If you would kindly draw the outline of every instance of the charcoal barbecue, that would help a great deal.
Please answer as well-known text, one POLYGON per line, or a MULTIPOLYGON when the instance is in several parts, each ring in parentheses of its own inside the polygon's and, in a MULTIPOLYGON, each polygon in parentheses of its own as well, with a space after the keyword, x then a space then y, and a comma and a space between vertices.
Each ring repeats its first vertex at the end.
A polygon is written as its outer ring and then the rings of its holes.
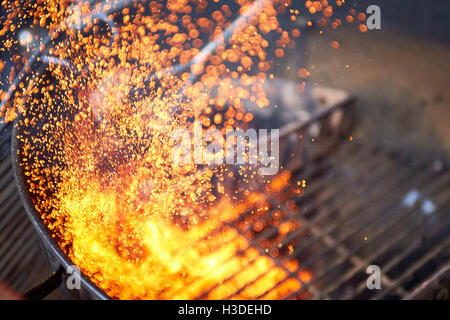
MULTIPOLYGON (((413 155, 407 155, 378 147, 362 146, 347 140, 345 134, 331 134, 325 130, 332 122, 334 112, 343 112, 352 100, 348 98, 308 122, 288 131, 292 133, 313 131, 311 125, 319 125, 324 136, 332 139, 327 143, 314 145, 314 152, 309 153, 307 178, 311 186, 302 196, 295 200, 302 205, 303 215, 295 216, 304 226, 286 236, 285 242, 296 241, 300 243, 297 254, 305 266, 313 270, 314 278, 299 291, 289 297, 356 299, 367 298, 445 298, 448 269, 449 221, 445 213, 448 212, 449 175, 444 163, 425 161, 413 155), (366 287, 366 267, 373 264, 383 265, 382 291, 369 291, 366 287), (413 204, 402 202, 411 190, 416 190, 433 201, 435 210, 428 214, 420 200, 413 204), (345 189, 344 195, 337 191, 345 189)), ((71 263, 52 238, 29 202, 20 170, 8 156, 8 139, 4 139, 2 145, 4 153, 2 167, 3 204, 2 227, 10 238, 3 243, 2 250, 7 250, 2 261, 2 276, 7 277, 16 288, 26 290, 48 271, 34 230, 37 230, 52 271, 58 277, 62 277, 61 268, 67 268, 71 263), (27 275, 23 273, 31 266, 37 271, 27 275), (11 169, 15 170, 18 187, 14 184, 11 169), (25 221, 25 211, 32 222, 25 221), (20 193, 22 202, 17 198, 20 193)), ((88 279, 82 277, 83 291, 69 291, 72 297, 76 292, 78 298, 88 298, 104 299, 108 297, 88 279)), ((269 228, 252 233, 252 243, 269 236, 273 231, 269 228)), ((296 174, 305 177, 306 168, 292 160, 292 165, 300 168, 296 174)), ((13 156, 18 147, 13 130, 13 156)), ((288 133, 283 140, 288 141, 288 133)))
MULTIPOLYGON (((448 299, 450 286, 450 176, 447 163, 443 160, 430 159, 423 155, 409 154, 383 146, 359 143, 352 138, 352 127, 355 121, 355 96, 341 90, 317 86, 303 98, 293 99, 294 103, 280 104, 291 120, 271 125, 281 127, 280 144, 281 164, 291 172, 295 180, 305 180, 308 186, 299 194, 270 198, 270 211, 254 220, 249 212, 217 229, 234 228, 251 246, 285 272, 285 276, 255 299, 263 299, 292 279, 301 283, 300 288, 285 295, 284 299, 448 299), (373 265, 381 267, 381 289, 373 290, 367 288, 368 268, 373 265), (281 222, 293 222, 295 226, 273 245, 270 241, 280 236, 279 230, 273 226, 281 222), (307 277, 291 270, 283 263, 290 259, 297 259, 300 268, 309 272, 307 277), (297 114, 297 109, 308 109, 309 113, 297 114)), ((108 295, 84 274, 80 274, 81 290, 69 290, 66 280, 72 275, 66 271, 74 264, 54 239, 35 208, 20 158, 25 147, 17 137, 32 133, 18 125, 24 118, 20 114, 14 124, 2 125, 0 150, 0 277, 18 291, 32 298, 111 299, 108 295)), ((257 278, 240 286, 226 298, 235 298, 265 275, 257 278)), ((211 287, 196 298, 206 298, 216 287, 211 287)), ((65 64, 48 57, 40 61, 46 63, 65 64)), ((267 119, 276 119, 274 114, 261 119, 260 125, 267 125, 267 119)), ((240 270, 223 282, 230 282, 239 277, 240 270)), ((36 66, 38 76, 46 73, 36 66)), ((293 84, 289 82, 282 82, 282 88, 293 84)), ((40 130, 38 124, 32 130, 40 130)), ((184 67, 177 66, 175 72, 184 67)))

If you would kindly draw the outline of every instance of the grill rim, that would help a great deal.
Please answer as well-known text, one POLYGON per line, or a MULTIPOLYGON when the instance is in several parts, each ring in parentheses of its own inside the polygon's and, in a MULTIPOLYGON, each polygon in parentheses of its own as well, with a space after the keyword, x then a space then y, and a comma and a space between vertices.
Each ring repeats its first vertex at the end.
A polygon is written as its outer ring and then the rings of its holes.
MULTIPOLYGON (((16 184, 21 202, 30 221, 34 228, 37 232, 42 243, 46 250, 47 260, 51 257, 55 258, 59 265, 55 268, 54 264, 48 261, 48 263, 52 272, 56 272, 60 266, 67 270, 72 266, 76 264, 65 254, 47 229, 31 201, 25 182, 23 178, 23 173, 19 164, 19 158, 18 154, 19 146, 19 142, 17 138, 19 131, 18 122, 24 118, 20 114, 14 121, 11 138, 11 153, 13 174, 16 184)), ((81 271, 79 277, 75 273, 73 276, 77 277, 80 281, 82 290, 86 290, 93 298, 101 300, 111 300, 112 298, 108 295, 94 283, 81 271)), ((61 284, 65 289, 69 290, 66 286, 64 279, 61 284)))
MULTIPOLYGON (((21 202, 31 223, 38 233, 51 272, 56 272, 62 267, 64 271, 69 270, 70 266, 77 266, 60 247, 43 222, 39 214, 31 201, 31 198, 24 179, 24 175, 19 163, 19 155, 20 143, 17 138, 20 131, 19 122, 24 119, 23 115, 19 113, 13 124, 11 135, 11 158, 13 174, 21 202)), ((353 114, 351 109, 356 99, 356 95, 339 89, 334 89, 345 94, 339 101, 335 101, 311 114, 309 118, 303 121, 299 120, 290 123, 284 126, 280 130, 280 139, 287 139, 292 134, 306 129, 313 124, 327 118, 331 114, 336 111, 341 111, 351 118, 353 114)), ((83 298, 87 296, 89 299, 108 300, 114 299, 108 295, 80 270, 80 274, 78 278, 81 284, 81 293, 75 293, 71 290, 67 288, 65 280, 71 274, 65 273, 60 286, 65 296, 72 298, 83 298)))

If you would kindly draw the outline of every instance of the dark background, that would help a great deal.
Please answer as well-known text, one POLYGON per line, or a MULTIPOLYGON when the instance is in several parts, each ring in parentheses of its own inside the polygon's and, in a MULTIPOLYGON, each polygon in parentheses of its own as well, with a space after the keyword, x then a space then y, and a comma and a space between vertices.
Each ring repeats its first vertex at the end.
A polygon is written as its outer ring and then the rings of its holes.
POLYGON ((319 85, 331 86, 345 89, 356 94, 358 98, 357 110, 357 126, 354 139, 367 143, 375 143, 410 152, 426 154, 437 159, 449 158, 450 146, 450 0, 412 0, 408 1, 376 0, 349 0, 342 9, 336 10, 336 16, 345 17, 351 7, 363 13, 371 3, 380 6, 382 23, 381 30, 370 30, 366 33, 359 32, 357 24, 342 23, 342 27, 335 30, 329 27, 313 29, 308 44, 309 57, 307 66, 311 71, 310 81, 319 85), (339 49, 331 49, 330 41, 338 41, 340 45, 339 49), (323 29, 323 34, 318 33, 323 29))
POLYGON ((351 0, 347 2, 346 6, 350 6, 360 11, 364 11, 370 5, 374 4, 380 6, 382 13, 382 17, 384 28, 391 30, 399 29, 421 36, 433 38, 444 41, 450 41, 450 2, 446 0, 399 0, 395 1, 389 0, 351 0))

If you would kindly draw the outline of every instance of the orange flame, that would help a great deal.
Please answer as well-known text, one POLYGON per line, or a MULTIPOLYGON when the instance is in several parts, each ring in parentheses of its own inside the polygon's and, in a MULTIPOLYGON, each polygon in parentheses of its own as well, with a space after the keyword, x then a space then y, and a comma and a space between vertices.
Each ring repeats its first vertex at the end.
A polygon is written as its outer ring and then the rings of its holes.
MULTIPOLYGON (((170 0, 165 3, 158 1, 137 1, 133 9, 124 8, 111 14, 115 0, 93 8, 87 3, 80 5, 76 20, 81 18, 82 30, 77 30, 62 22, 67 18, 65 1, 40 1, 39 11, 27 7, 36 24, 54 31, 54 41, 62 31, 69 37, 55 44, 49 53, 71 65, 49 64, 49 74, 25 87, 14 98, 15 105, 22 111, 22 162, 36 208, 64 251, 96 284, 112 297, 125 299, 260 298, 284 298, 299 289, 313 277, 308 270, 299 270, 297 261, 289 259, 277 262, 278 248, 268 251, 255 244, 231 222, 247 214, 254 220, 267 212, 267 197, 290 187, 290 173, 286 170, 260 190, 244 191, 244 197, 224 187, 226 178, 233 175, 226 167, 202 168, 192 165, 175 166, 170 160, 173 143, 170 138, 175 129, 191 127, 191 118, 200 119, 204 126, 223 130, 239 127, 246 129, 254 117, 243 108, 243 101, 250 101, 262 108, 270 104, 262 85, 274 61, 267 60, 269 49, 280 59, 294 43, 289 33, 281 29, 277 17, 278 12, 299 15, 299 10, 286 11, 292 1, 278 0, 270 2, 229 40, 230 46, 220 44, 209 58, 177 74, 165 72, 175 65, 187 65, 209 41, 219 38, 234 14, 230 5, 204 1, 170 0), (107 27, 105 36, 91 12, 107 12, 108 18, 121 23, 118 37, 107 27), (210 17, 193 18, 191 12, 204 13, 208 6, 214 6, 210 17), (191 75, 199 76, 199 81, 186 87, 191 75), (274 45, 268 41, 268 34, 276 34, 278 39, 274 45)), ((333 11, 326 1, 306 1, 306 6, 312 14, 321 11, 327 19, 333 11)), ((300 226, 290 221, 277 225, 281 236, 300 226)), ((239 0, 235 4, 242 15, 253 1, 239 0)), ((247 183, 255 174, 251 168, 241 168, 240 173, 247 183)), ((256 220, 254 230, 262 229, 263 225, 256 220)), ((296 37, 301 35, 296 28, 292 33, 296 37)), ((300 76, 305 77, 310 73, 301 71, 300 76)))

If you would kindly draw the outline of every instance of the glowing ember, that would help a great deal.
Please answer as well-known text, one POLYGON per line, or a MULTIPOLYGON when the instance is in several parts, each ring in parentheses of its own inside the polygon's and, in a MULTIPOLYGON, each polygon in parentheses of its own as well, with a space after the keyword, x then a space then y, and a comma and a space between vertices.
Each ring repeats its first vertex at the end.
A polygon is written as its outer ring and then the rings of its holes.
MULTIPOLYGON (((276 246, 266 254, 265 249, 272 246, 251 247, 243 232, 229 223, 249 212, 256 231, 264 225, 258 219, 270 210, 267 199, 291 187, 290 172, 284 171, 267 185, 239 194, 227 187, 227 180, 233 177, 250 185, 255 173, 251 168, 242 167, 237 173, 224 166, 213 168, 194 165, 176 166, 170 159, 174 144, 170 137, 178 128, 191 128, 193 119, 201 120, 205 128, 217 128, 223 132, 231 128, 247 128, 254 117, 242 107, 247 99, 262 108, 270 105, 262 85, 275 62, 267 57, 283 58, 301 32, 297 29, 286 31, 280 27, 276 14, 287 14, 293 22, 301 12, 291 8, 291 0, 260 1, 257 12, 228 39, 223 39, 223 32, 238 15, 248 16, 254 2, 245 0, 224 4, 220 1, 186 0, 163 1, 133 1, 134 5, 119 6, 128 1, 113 1, 93 7, 86 2, 70 7, 67 1, 38 1, 38 5, 13 3, 2 32, 13 26, 9 22, 19 15, 33 21, 33 26, 50 29, 52 48, 38 59, 51 62, 45 74, 17 85, 13 106, 4 105, 2 111, 11 120, 17 107, 24 117, 19 123, 25 134, 19 137, 23 144, 22 163, 36 209, 64 251, 97 285, 114 298, 134 299, 156 298, 161 299, 226 298, 235 293, 234 298, 283 298, 299 289, 302 282, 310 282, 311 274, 306 270, 299 270, 297 261, 286 259, 279 265, 274 260, 280 253, 276 246), (217 46, 211 56, 198 55, 214 39, 217 46), (166 72, 176 65, 177 73, 166 72)), ((322 13, 321 19, 329 19, 334 11, 327 1, 306 1, 306 8, 311 14, 322 13)), ((275 224, 281 237, 300 225, 289 222, 275 224)), ((310 72, 302 67, 298 72, 300 78, 307 78, 310 72)), ((289 254, 295 249, 289 245, 289 254)))

